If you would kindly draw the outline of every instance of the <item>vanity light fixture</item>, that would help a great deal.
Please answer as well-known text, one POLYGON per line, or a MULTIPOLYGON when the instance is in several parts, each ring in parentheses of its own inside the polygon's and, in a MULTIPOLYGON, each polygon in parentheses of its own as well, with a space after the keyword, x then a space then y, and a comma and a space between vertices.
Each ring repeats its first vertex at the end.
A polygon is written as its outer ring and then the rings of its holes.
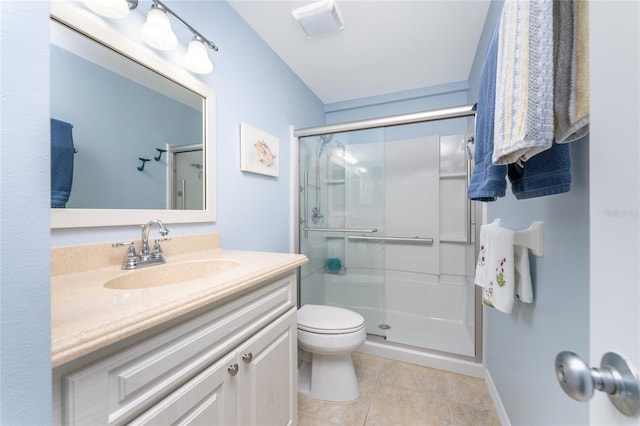
POLYGON ((213 65, 208 56, 207 51, 202 39, 199 36, 195 36, 189 44, 187 52, 184 59, 186 68, 194 72, 200 74, 207 74, 211 72, 213 68, 213 65))
MULTIPOLYGON (((189 44, 185 59, 185 65, 190 71, 201 74, 206 74, 212 71, 213 65, 208 56, 206 47, 218 52, 218 47, 196 30, 159 0, 152 0, 152 5, 147 17, 146 21, 141 30, 142 38, 149 45, 160 50, 169 50, 177 47, 177 38, 171 28, 170 15, 193 33, 193 39, 189 44)), ((138 5, 138 0, 84 0, 85 5, 96 14, 115 19, 125 17, 130 9, 135 9, 138 5)))
POLYGON ((309 39, 324 33, 339 31, 344 28, 344 22, 340 10, 334 0, 322 0, 294 10, 293 9, 292 14, 309 39))
POLYGON ((165 9, 162 5, 154 3, 148 13, 146 21, 141 30, 142 40, 149 45, 159 50, 171 50, 177 46, 177 38, 172 30, 170 21, 165 9))
POLYGON ((112 19, 118 19, 126 17, 131 9, 137 8, 138 0, 84 0, 84 4, 92 11, 97 14, 112 19))

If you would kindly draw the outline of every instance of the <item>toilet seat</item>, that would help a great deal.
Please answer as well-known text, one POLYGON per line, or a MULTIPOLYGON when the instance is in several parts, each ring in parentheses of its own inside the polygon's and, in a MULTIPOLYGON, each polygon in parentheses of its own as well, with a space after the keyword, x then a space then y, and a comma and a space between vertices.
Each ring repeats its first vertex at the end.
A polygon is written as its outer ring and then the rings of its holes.
POLYGON ((298 310, 298 324, 297 328, 300 330, 318 334, 342 334, 358 332, 364 327, 364 319, 360 314, 340 307, 321 305, 305 305, 298 310))

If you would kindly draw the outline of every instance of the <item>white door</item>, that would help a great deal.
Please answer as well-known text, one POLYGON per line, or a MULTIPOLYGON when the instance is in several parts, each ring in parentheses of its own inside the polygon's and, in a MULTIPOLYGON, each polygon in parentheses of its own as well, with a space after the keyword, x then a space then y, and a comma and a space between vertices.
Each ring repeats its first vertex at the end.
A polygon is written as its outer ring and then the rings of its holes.
MULTIPOLYGON (((616 352, 628 358, 636 367, 640 369, 640 225, 639 201, 640 197, 640 83, 640 5, 638 1, 621 1, 615 2, 591 1, 590 6, 591 83, 590 171, 590 353, 582 356, 594 367, 599 367, 602 355, 607 352, 616 352)), ((627 417, 618 412, 605 394, 597 391, 590 403, 590 425, 640 425, 640 417, 627 417)))

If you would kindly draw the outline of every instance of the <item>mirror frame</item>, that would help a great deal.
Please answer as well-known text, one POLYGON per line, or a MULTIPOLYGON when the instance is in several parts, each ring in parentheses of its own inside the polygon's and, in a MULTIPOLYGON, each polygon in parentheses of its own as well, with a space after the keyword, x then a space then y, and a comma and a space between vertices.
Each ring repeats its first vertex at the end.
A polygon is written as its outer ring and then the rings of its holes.
POLYGON ((51 228, 72 228, 138 225, 152 219, 158 219, 166 223, 199 223, 216 221, 216 209, 215 188, 216 182, 215 95, 212 89, 185 70, 167 61, 145 46, 134 42, 124 35, 111 28, 104 20, 83 7, 79 2, 53 1, 50 5, 51 18, 92 39, 169 79, 201 96, 204 101, 204 139, 203 143, 206 168, 204 175, 205 206, 203 210, 109 209, 51 209, 51 228))

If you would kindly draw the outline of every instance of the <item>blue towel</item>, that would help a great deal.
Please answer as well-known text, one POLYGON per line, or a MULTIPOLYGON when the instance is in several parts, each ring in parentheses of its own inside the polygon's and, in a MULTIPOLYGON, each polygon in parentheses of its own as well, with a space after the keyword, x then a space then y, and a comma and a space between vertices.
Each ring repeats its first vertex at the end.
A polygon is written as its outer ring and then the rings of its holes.
POLYGON ((508 174, 513 193, 517 199, 525 199, 558 194, 570 191, 571 175, 571 161, 570 150, 568 144, 558 144, 554 142, 551 148, 532 157, 521 166, 516 163, 509 165, 508 174))
POLYGON ((494 132, 496 77, 499 27, 497 26, 494 30, 490 41, 487 54, 482 70, 479 89, 476 120, 475 167, 471 177, 468 193, 469 199, 480 201, 494 201, 499 197, 505 196, 507 165, 496 165, 492 163, 494 132))
POLYGON ((68 123, 51 118, 51 208, 64 208, 69 198, 71 191, 73 174, 74 148, 72 134, 72 125, 68 123))

